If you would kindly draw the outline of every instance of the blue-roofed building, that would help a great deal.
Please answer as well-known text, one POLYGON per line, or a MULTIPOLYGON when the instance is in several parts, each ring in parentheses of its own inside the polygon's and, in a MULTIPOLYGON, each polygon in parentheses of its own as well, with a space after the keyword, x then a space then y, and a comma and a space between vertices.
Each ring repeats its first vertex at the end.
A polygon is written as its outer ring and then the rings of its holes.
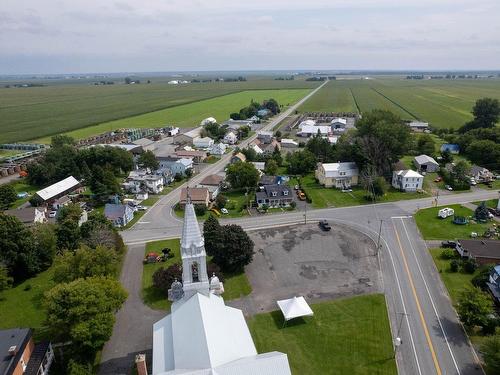
POLYGON ((453 154, 458 154, 460 150, 460 148, 458 144, 453 144, 445 143, 447 144, 443 144, 440 149, 441 152, 445 152, 447 151, 453 154))
POLYGON ((487 283, 487 285, 496 302, 500 304, 500 264, 494 267, 490 274, 489 279, 487 283))
POLYGON ((105 206, 104 213, 105 217, 112 222, 115 227, 119 227, 126 226, 134 217, 134 211, 132 207, 126 204, 115 204, 107 203, 105 206))

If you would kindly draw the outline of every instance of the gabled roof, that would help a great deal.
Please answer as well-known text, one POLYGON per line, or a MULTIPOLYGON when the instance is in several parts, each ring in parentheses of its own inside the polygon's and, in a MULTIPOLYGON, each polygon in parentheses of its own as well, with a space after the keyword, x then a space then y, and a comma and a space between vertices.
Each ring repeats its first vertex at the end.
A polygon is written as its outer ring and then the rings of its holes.
POLYGON ((244 162, 245 160, 246 162, 246 157, 243 153, 239 152, 237 154, 233 155, 233 158, 237 158, 244 162))
POLYGON ((334 118, 331 122, 331 124, 337 123, 341 123, 341 124, 345 125, 347 124, 347 120, 344 118, 336 117, 338 118, 334 118))
POLYGON ((423 176, 417 172, 409 169, 406 170, 394 171, 395 174, 404 178, 423 178, 423 176))
POLYGON ((34 221, 37 208, 33 207, 24 207, 26 208, 14 209, 10 209, 3 212, 7 215, 8 215, 16 217, 19 220, 24 223, 33 223, 34 221))
POLYGON ((422 165, 426 163, 431 163, 435 165, 439 165, 438 164, 435 159, 427 155, 423 154, 418 156, 417 156, 413 159, 419 164, 417 165, 422 165))
POLYGON ((221 185, 219 184, 223 181, 223 177, 218 175, 208 175, 199 183, 202 185, 221 185))
MULTIPOLYGON (((208 195, 208 189, 204 187, 200 187, 202 188, 189 188, 189 193, 192 201, 197 202, 204 201, 207 199, 208 195)), ((186 202, 187 196, 187 189, 182 187, 180 201, 182 202, 186 202)))
POLYGON ((104 214, 108 219, 113 220, 120 218, 122 218, 125 214, 127 210, 130 210, 130 207, 128 205, 120 204, 115 204, 107 203, 104 210, 104 214))
POLYGON ((460 245, 472 255, 476 257, 496 259, 500 259, 500 240, 482 240, 460 239, 459 241, 460 245))
POLYGON ((76 189, 79 185, 79 181, 72 176, 66 178, 39 191, 36 193, 39 197, 45 201, 49 200, 55 197, 60 194, 76 189))
POLYGON ((21 328, 0 330, 0 374, 13 374, 16 366, 20 360, 25 347, 32 336, 32 332, 31 329, 21 328), (17 353, 13 358, 7 354, 11 346, 17 346, 17 353))

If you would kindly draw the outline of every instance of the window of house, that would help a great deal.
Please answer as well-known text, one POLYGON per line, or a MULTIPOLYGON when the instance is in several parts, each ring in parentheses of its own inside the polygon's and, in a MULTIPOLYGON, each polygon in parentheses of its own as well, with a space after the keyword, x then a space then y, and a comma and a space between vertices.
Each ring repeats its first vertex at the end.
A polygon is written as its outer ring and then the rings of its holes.
POLYGON ((288 195, 288 191, 284 190, 286 191, 283 191, 283 193, 286 197, 288 195))
POLYGON ((277 195, 277 192, 275 191, 273 191, 271 195, 274 197, 278 196, 277 195))

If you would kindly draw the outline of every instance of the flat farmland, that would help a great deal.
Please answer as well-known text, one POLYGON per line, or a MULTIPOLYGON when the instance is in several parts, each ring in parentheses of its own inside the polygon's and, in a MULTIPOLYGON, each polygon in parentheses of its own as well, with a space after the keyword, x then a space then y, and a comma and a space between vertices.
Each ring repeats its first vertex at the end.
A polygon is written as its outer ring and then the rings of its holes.
POLYGON ((311 89, 317 86, 318 82, 292 81, 277 81, 270 79, 261 79, 242 82, 221 82, 188 84, 179 86, 169 85, 164 82, 158 83, 134 85, 117 84, 106 86, 97 86, 89 84, 71 85, 51 85, 43 87, 19 88, 0 88, 0 142, 23 141, 46 137, 116 120, 208 99, 250 90, 311 89))
POLYGON ((378 78, 366 80, 356 79, 332 81, 321 90, 300 108, 301 112, 314 111, 328 111, 341 112, 353 107, 346 104, 348 96, 345 91, 349 90, 352 94, 355 109, 360 113, 379 108, 390 110, 407 120, 416 119, 428 122, 435 127, 450 128, 457 128, 461 126, 472 118, 471 111, 476 100, 485 97, 490 97, 500 99, 500 80, 495 79, 487 80, 409 80, 398 78, 378 78))

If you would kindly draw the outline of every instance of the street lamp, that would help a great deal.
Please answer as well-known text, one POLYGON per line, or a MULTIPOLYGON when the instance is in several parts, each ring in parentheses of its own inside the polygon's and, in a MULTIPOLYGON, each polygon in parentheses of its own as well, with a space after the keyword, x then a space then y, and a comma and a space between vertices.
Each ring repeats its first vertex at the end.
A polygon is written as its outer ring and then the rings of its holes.
POLYGON ((394 353, 393 358, 397 357, 396 356, 397 351, 400 346, 401 346, 402 342, 401 338, 400 337, 396 337, 396 339, 394 341, 394 353))

